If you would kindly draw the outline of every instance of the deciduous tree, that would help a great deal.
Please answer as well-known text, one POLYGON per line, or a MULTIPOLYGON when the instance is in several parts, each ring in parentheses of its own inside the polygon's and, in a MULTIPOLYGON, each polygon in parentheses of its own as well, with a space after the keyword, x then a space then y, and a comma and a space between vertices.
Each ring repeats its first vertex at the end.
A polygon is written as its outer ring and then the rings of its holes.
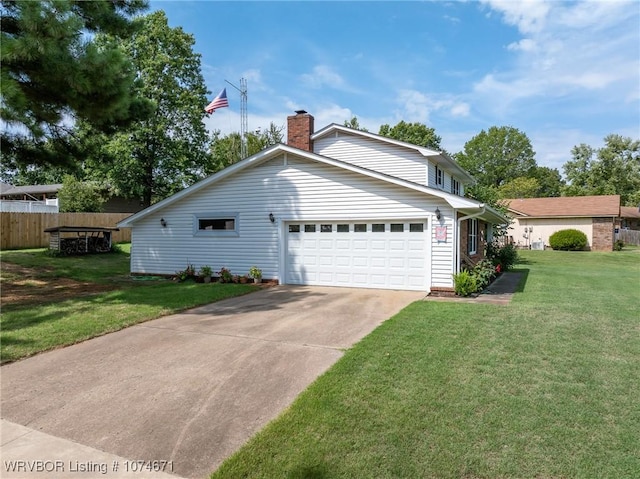
POLYGON ((640 202, 640 141, 614 134, 610 134, 604 140, 606 145, 599 149, 595 149, 585 143, 572 148, 572 160, 566 162, 563 168, 569 183, 563 193, 568 196, 593 195, 620 195, 622 205, 635 206, 640 202))
POLYGON ((392 127, 387 124, 380 125, 379 134, 387 137, 439 151, 441 150, 440 143, 442 138, 436 134, 434 129, 427 126, 421 123, 408 123, 404 121, 400 121, 399 123, 392 127))
POLYGON ((90 163, 94 173, 105 178, 117 193, 132 198, 140 198, 145 207, 190 185, 202 177, 204 168, 208 161, 208 136, 202 120, 205 115, 204 107, 207 103, 207 91, 201 71, 200 55, 193 52, 194 38, 179 27, 170 29, 164 11, 156 11, 140 19, 141 27, 131 38, 123 42, 104 37, 100 41, 108 45, 120 45, 132 60, 138 80, 134 93, 150 100, 154 106, 154 111, 147 119, 135 122, 127 129, 105 138, 105 144, 90 163))
POLYGON ((513 127, 500 127, 492 126, 487 131, 483 130, 465 144, 463 151, 456 154, 455 158, 461 166, 474 176, 478 182, 478 186, 488 188, 499 188, 510 181, 520 177, 528 177, 532 175, 536 166, 535 153, 526 134, 513 127))

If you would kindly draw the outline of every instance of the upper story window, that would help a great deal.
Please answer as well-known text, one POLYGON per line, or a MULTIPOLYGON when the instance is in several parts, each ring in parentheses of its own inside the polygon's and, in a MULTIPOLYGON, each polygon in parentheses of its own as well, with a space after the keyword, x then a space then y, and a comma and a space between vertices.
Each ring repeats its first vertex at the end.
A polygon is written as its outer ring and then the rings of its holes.
POLYGON ((441 187, 443 186, 443 179, 444 175, 442 170, 436 165, 435 168, 435 178, 436 186, 441 187))
POLYGON ((238 236, 238 215, 235 213, 200 213, 194 215, 194 235, 198 235, 203 234, 207 235, 234 236, 238 236))
POLYGON ((451 192, 456 195, 460 195, 460 182, 453 178, 451 180, 451 192))

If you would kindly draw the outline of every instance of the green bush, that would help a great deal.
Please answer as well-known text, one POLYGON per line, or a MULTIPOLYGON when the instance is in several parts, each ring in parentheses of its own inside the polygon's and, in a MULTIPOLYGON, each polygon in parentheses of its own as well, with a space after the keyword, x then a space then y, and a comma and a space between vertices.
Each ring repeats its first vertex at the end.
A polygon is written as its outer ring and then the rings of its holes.
POLYGON ((622 251, 622 250, 624 247, 624 242, 621 240, 616 240, 614 244, 614 251, 622 251))
POLYGON ((567 229, 558 231, 552 234, 549 239, 549 243, 552 249, 556 250, 573 251, 577 251, 584 250, 587 244, 587 236, 581 231, 574 229, 567 229))
POLYGON ((502 272, 512 268, 519 260, 518 252, 513 244, 509 244, 502 246, 495 242, 487 244, 487 258, 492 261, 493 265, 497 266, 500 265, 502 272))
POLYGON ((465 270, 453 275, 455 293, 460 296, 468 296, 478 291, 478 286, 476 277, 472 273, 465 270))
POLYGON ((476 280, 476 284, 477 290, 483 289, 491 283, 495 276, 496 272, 494 264, 489 259, 485 259, 478 262, 474 267, 472 271, 472 275, 476 280))

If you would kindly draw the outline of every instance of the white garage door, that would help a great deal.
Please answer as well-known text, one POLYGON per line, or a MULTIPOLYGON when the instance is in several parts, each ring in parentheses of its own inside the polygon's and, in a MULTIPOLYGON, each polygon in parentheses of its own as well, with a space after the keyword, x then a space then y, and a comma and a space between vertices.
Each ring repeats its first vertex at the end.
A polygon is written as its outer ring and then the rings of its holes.
POLYGON ((427 220, 395 221, 382 221, 340 222, 294 222, 286 224, 286 283, 291 284, 300 284, 412 290, 427 290, 427 220))

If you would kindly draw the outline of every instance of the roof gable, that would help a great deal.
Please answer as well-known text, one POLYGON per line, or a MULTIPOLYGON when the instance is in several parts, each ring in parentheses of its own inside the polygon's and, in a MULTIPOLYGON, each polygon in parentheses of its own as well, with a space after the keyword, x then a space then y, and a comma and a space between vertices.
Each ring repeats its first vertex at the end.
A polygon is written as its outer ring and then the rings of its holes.
POLYGON ((359 136, 400 148, 409 149, 419 153, 430 161, 454 173, 460 179, 468 183, 474 183, 477 181, 467 171, 460 167, 456 161, 449 157, 446 153, 380 135, 351 128, 333 123, 323 128, 311 136, 312 140, 316 140, 322 138, 338 133, 346 135, 359 136))
POLYGON ((221 181, 248 168, 254 167, 283 153, 340 168, 403 187, 441 198, 454 208, 479 209, 485 207, 478 202, 405 180, 361 167, 345 162, 281 144, 277 144, 218 172, 179 192, 121 221, 118 226, 127 227, 147 216, 216 183, 221 181))
POLYGON ((509 211, 517 216, 538 217, 615 217, 619 216, 620 210, 620 196, 616 195, 608 195, 606 196, 553 197, 549 198, 504 199, 503 201, 509 211))

